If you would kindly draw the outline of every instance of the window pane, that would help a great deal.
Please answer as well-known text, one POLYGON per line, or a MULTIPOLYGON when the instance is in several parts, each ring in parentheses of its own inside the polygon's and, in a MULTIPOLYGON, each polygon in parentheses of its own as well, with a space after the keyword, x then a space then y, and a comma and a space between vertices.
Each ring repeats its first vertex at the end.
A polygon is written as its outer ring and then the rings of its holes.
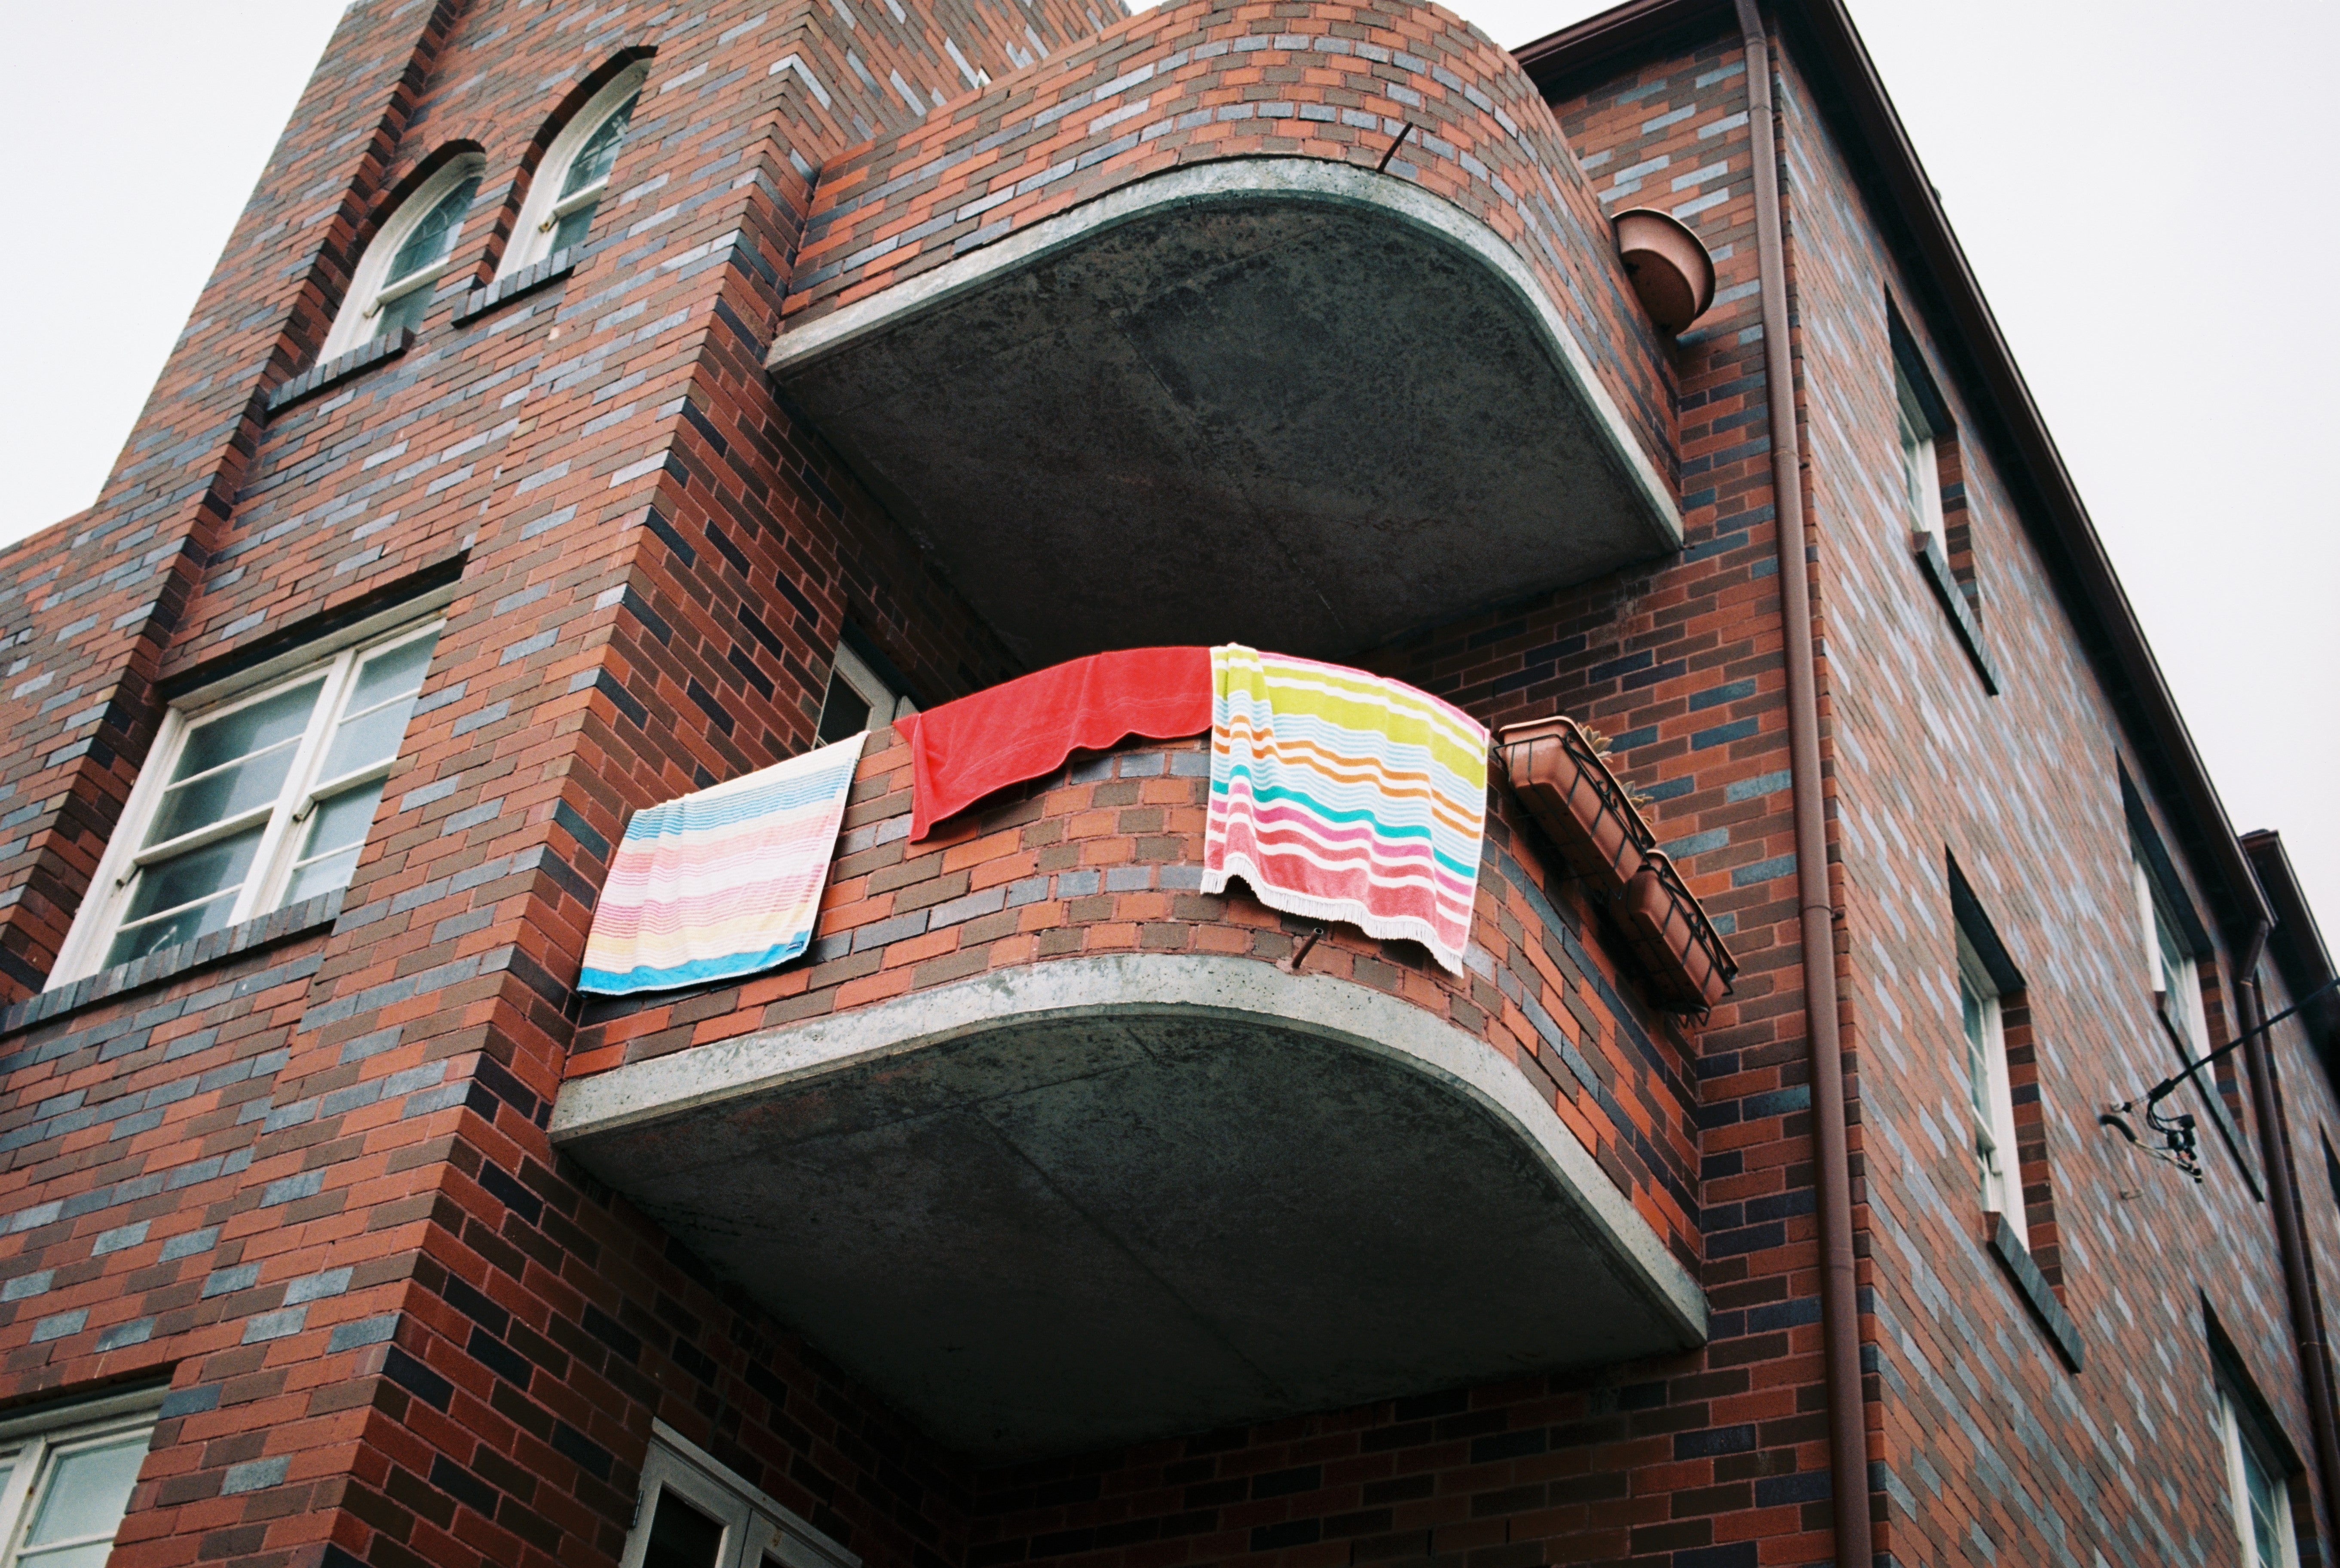
POLYGON ((104 1552, 123 1517, 148 1444, 148 1435, 141 1430, 101 1445, 67 1452, 53 1464, 26 1542, 28 1547, 94 1539, 100 1549, 94 1562, 103 1563, 104 1552))
POLYGON ((2171 927, 2157 904, 2155 929, 2160 963, 2161 989, 2167 992, 2175 1003, 2181 998, 2188 959, 2171 927))
POLYGON ((394 696, 411 696, 419 691, 435 645, 436 632, 369 656, 362 666, 345 708, 352 713, 372 708, 394 696))
POLYGON ((1988 1058, 1988 1042, 1984 1003, 1971 982, 1962 973, 1959 983, 1963 1029, 1967 1050, 1967 1066, 1971 1105, 1979 1124, 1987 1124, 1989 1119, 1988 1058))
POLYGON ((1920 487, 1922 459, 1926 451, 1926 443, 1911 424, 1905 412, 1899 419, 1899 430, 1905 495, 1913 514, 1923 518, 1922 493, 1920 487))
POLYGON ((830 744, 868 729, 871 715, 871 705, 845 682, 833 675, 826 695, 818 738, 822 745, 830 744))
POLYGON ((550 250, 557 251, 581 242, 590 231, 591 222, 599 202, 592 202, 577 208, 561 218, 554 232, 550 250))
POLYGON ((109 948, 105 966, 122 963, 224 927, 231 918, 236 895, 249 869, 263 830, 256 828, 148 867, 139 874, 123 927, 109 948))
POLYGON ((188 778, 289 739, 297 739, 305 727, 322 682, 315 680, 219 717, 198 724, 192 729, 173 777, 175 781, 188 778))
POLYGON ((2279 1495, 2280 1486, 2264 1464, 2258 1449, 2246 1435, 2241 1436, 2240 1444, 2249 1513, 2249 1529, 2256 1554, 2255 1563, 2269 1568, 2280 1568, 2285 1560, 2283 1553, 2281 1524, 2286 1512, 2279 1495))
POLYGON ((239 813, 273 804, 282 788, 322 683, 312 682, 193 727, 144 843, 150 845, 164 843, 239 813))
POLYGON ((419 330, 431 305, 435 291, 431 286, 418 286, 384 306, 376 320, 375 335, 388 334, 402 329, 419 330))
POLYGON ((353 847, 304 864, 295 869, 283 901, 287 905, 347 887, 362 851, 353 847))
POLYGON ((571 163, 560 193, 562 199, 607 179, 622 147, 630 126, 630 118, 639 98, 639 93, 615 110, 585 143, 571 163))
POLYGON ((320 803, 313 812, 302 855, 285 895, 285 902, 294 902, 346 886, 353 871, 382 794, 382 784, 375 781, 320 803))
POLYGON ((643 1568, 716 1568, 724 1535, 723 1526, 687 1504, 673 1492, 661 1489, 643 1560, 643 1568))
POLYGON ((242 813, 273 804, 281 792, 297 751, 298 738, 166 790, 145 841, 148 845, 159 844, 242 813))
POLYGON ((473 173, 447 192, 409 233, 393 258, 384 281, 394 281, 442 260, 453 245, 463 217, 481 186, 481 175, 473 173))
POLYGON ((326 782, 361 767, 393 758, 409 718, 436 639, 429 636, 372 657, 360 673, 342 719, 316 777, 326 782))
POLYGON ((248 871, 263 829, 256 827, 147 866, 140 873, 124 919, 126 923, 239 887, 248 871))
POLYGON ((362 847, 382 793, 379 782, 356 787, 319 804, 312 815, 310 833, 301 856, 304 860, 344 849, 362 847))
POLYGON ((215 899, 119 932, 108 950, 103 967, 110 968, 193 940, 228 925, 237 889, 231 889, 215 899))

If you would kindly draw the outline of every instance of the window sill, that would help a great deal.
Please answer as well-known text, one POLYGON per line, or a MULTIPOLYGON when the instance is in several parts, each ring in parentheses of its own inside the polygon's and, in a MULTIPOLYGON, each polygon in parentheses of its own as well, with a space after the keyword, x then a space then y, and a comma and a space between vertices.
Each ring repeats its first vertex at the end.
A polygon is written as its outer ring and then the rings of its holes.
POLYGON ((316 365, 276 388, 266 399, 266 409, 272 415, 360 373, 376 364, 403 355, 416 339, 412 330, 401 328, 398 331, 378 337, 357 349, 316 365))
POLYGON ((2001 694, 2002 684, 1994 663, 1984 646, 1981 628, 1942 551, 1939 540, 1929 533, 1912 532, 1911 550, 1953 626, 1961 645, 1977 669, 1988 695, 1995 696, 2001 694))
POLYGON ((2053 1344, 2057 1354, 2072 1374, 2082 1371, 2082 1350, 2077 1328, 2005 1215, 1993 1213, 1990 1217, 1996 1227, 1989 1246, 2007 1270, 2020 1295, 2053 1344))
POLYGON ((331 925, 341 912, 343 892, 337 891, 284 907, 271 913, 150 954, 44 992, 0 1011, 0 1035, 5 1035, 123 994, 154 985, 225 959, 309 933, 331 925))
POLYGON ((578 247, 569 247, 556 251, 506 278, 498 280, 486 288, 471 291, 455 307, 453 321, 462 325, 506 302, 564 277, 573 271, 579 255, 578 247))

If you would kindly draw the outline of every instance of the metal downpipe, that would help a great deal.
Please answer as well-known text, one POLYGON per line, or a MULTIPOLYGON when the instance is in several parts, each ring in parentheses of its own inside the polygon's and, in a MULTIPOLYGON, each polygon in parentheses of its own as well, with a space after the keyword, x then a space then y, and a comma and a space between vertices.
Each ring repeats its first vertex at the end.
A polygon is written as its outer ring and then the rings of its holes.
POLYGON ((1770 45, 1754 0, 1735 0, 1746 53, 1753 157, 1777 554, 1785 657, 1804 999, 1810 1062, 1811 1106, 1822 1270, 1820 1300, 1829 1405, 1835 1557, 1839 1568, 1871 1568, 1866 1427, 1832 906, 1829 881, 1814 646, 1785 266, 1779 170, 1780 141, 1774 117, 1770 45))
POLYGON ((2256 924, 2237 976, 2236 998, 2242 1028, 2250 1036, 2243 1050, 2282 1266, 2288 1307, 2300 1363, 2318 1474, 2326 1512, 2340 1531, 2340 1441, 2336 1441, 2334 1399, 2325 1346, 2312 1287, 2287 1126, 2275 1086, 2273 1066, 2264 1032, 2265 1007, 2256 973, 2270 928, 2264 921, 2256 924))

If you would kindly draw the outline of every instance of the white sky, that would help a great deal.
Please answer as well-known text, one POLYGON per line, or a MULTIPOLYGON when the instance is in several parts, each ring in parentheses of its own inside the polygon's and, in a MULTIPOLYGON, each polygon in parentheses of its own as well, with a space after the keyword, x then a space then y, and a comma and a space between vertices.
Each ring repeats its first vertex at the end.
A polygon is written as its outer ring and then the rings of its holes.
MULTIPOLYGON (((2330 59, 2340 54, 2340 7, 2313 0, 2235 0, 2213 9, 2148 0, 2120 9, 2077 0, 1851 0, 1860 27, 2100 528, 2238 828, 2278 827, 2340 945, 2340 722, 2330 687, 2340 622, 2340 506, 2314 458, 2340 415, 2340 325, 2318 291, 2332 285, 2340 211, 2322 189, 2330 59)), ((15 6, 10 37, 20 69, 0 104, 0 146, 10 147, 15 240, 0 251, 0 513, 3 543, 92 502, 339 13, 334 0, 82 0, 79 5, 15 6)), ((1603 8, 1581 0, 1467 0, 1461 10, 1511 47, 1603 8)))

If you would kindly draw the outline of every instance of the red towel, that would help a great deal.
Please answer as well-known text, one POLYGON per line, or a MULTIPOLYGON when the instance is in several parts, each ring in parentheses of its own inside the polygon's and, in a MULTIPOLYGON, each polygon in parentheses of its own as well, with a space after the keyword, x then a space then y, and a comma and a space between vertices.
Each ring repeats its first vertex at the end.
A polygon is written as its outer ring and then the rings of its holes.
POLYGON ((1207 732, 1213 725, 1213 681, 1208 647, 1148 647, 1102 654, 1061 664, 897 722, 915 758, 911 841, 926 838, 933 826, 997 788, 1053 773, 1075 749, 1104 750, 1129 735, 1168 739, 1207 732))

